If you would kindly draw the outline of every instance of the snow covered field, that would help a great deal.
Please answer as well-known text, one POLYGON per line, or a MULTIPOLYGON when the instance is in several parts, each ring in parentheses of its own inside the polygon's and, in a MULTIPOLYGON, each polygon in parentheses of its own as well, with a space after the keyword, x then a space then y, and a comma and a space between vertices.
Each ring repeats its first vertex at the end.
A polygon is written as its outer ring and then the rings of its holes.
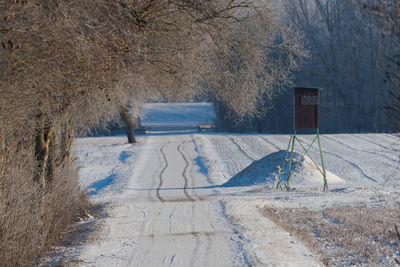
MULTIPOLYGON (((96 241, 78 248, 80 264, 84 266, 315 266, 321 265, 316 256, 311 254, 306 247, 263 216, 258 210, 265 205, 275 207, 306 207, 316 210, 332 206, 348 205, 397 206, 400 190, 399 155, 400 143, 397 137, 389 134, 353 134, 323 135, 321 139, 327 169, 332 175, 328 192, 322 192, 323 180, 316 175, 311 180, 308 176, 314 173, 307 161, 300 165, 292 179, 293 192, 275 190, 277 168, 282 162, 282 150, 286 150, 289 140, 289 135, 229 134, 221 133, 180 132, 155 132, 138 137, 139 145, 126 145, 124 137, 83 138, 76 140, 74 147, 81 165, 82 186, 88 187, 90 198, 97 203, 108 203, 108 217, 104 219, 103 226, 96 241)), ((299 135, 306 144, 312 141, 313 136, 299 135)), ((319 155, 315 146, 309 154, 316 160, 319 155)))
POLYGON ((201 124, 214 124, 216 119, 215 109, 213 103, 148 103, 143 106, 140 111, 141 123, 142 126, 152 130, 163 130, 170 129, 174 130, 179 129, 197 129, 197 126, 201 124))
MULTIPOLYGON (((323 178, 309 158, 301 159, 302 149, 296 145, 294 159, 298 164, 291 179, 292 191, 288 192, 275 189, 280 167, 283 163, 290 135, 207 133, 194 131, 199 124, 213 123, 216 117, 213 105, 206 103, 187 104, 147 104, 142 110, 141 124, 153 130, 166 129, 170 131, 154 131, 137 137, 138 143, 133 145, 126 144, 126 138, 121 136, 81 138, 75 141, 74 148, 80 166, 81 186, 87 189, 90 198, 93 202, 106 207, 107 216, 101 220, 101 227, 95 240, 66 250, 66 258, 83 266, 321 266, 320 259, 300 242, 264 216, 264 208, 297 208, 306 207, 310 210, 321 211, 329 207, 351 206, 398 207, 400 188, 399 156, 400 142, 398 137, 388 134, 352 134, 322 135, 321 140, 327 172, 329 191, 323 192, 323 178)), ((320 167, 319 152, 315 143, 309 153, 320 167)), ((306 145, 313 141, 313 135, 299 135, 300 140, 306 145)))

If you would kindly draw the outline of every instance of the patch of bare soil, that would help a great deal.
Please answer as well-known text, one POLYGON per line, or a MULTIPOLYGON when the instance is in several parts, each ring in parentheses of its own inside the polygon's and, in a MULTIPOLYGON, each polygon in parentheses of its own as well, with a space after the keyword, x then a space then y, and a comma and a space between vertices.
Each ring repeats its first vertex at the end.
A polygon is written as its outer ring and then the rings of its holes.
POLYGON ((327 208, 321 211, 313 211, 306 208, 288 209, 278 209, 270 207, 264 207, 262 210, 263 215, 270 219, 285 230, 292 234, 310 248, 313 252, 318 254, 325 266, 344 266, 355 265, 378 266, 400 266, 400 249, 399 245, 400 241, 400 237, 396 229, 396 224, 400 223, 400 208, 356 206, 354 207, 344 206, 346 207, 337 207, 327 208))

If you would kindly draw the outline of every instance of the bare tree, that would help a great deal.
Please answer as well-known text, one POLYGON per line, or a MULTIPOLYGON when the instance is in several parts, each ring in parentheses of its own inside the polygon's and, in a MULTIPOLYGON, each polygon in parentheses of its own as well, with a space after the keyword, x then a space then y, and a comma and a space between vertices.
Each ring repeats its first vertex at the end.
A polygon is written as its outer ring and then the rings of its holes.
POLYGON ((87 208, 87 204, 79 189, 76 172, 70 157, 70 150, 75 134, 84 132, 91 128, 104 126, 107 121, 120 114, 121 108, 131 103, 137 105, 149 100, 155 101, 184 100, 200 94, 208 94, 226 103, 234 113, 242 117, 256 114, 263 103, 261 95, 270 95, 289 79, 290 71, 298 67, 298 59, 304 55, 301 44, 297 43, 297 36, 281 26, 279 17, 272 8, 273 2, 268 0, 247 1, 235 0, 123 0, 119 1, 103 0, 36 1, 26 0, 0 0, 0 261, 10 265, 28 265, 55 242, 60 233, 87 208), (25 196, 19 199, 15 196, 25 196))
POLYGON ((296 74, 296 84, 315 86, 323 88, 321 92, 321 100, 324 104, 321 108, 321 116, 327 119, 321 122, 321 127, 326 131, 383 131, 388 123, 384 115, 384 108, 387 95, 382 90, 385 74, 380 66, 384 60, 383 55, 385 45, 378 30, 370 26, 376 24, 374 18, 361 12, 351 1, 329 0, 290 0, 284 1, 287 20, 301 33, 310 52, 310 58, 306 60, 302 70, 296 74))
POLYGON ((353 4, 358 6, 362 10, 366 12, 369 16, 373 17, 375 22, 372 27, 380 33, 383 45, 383 49, 381 52, 384 59, 380 66, 384 69, 385 75, 385 83, 391 97, 391 101, 387 108, 387 113, 393 124, 392 127, 396 130, 400 129, 400 50, 400 4, 395 0, 378 0, 376 1, 365 0, 361 1, 353 2, 353 4))

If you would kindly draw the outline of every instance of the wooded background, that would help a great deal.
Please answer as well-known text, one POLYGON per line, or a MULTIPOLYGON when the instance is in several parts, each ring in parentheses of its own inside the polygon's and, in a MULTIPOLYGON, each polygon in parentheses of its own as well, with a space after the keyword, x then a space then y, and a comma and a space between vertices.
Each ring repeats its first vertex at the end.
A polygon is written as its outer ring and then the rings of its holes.
MULTIPOLYGON (((289 27, 293 27, 299 34, 309 52, 309 56, 300 70, 294 73, 293 85, 302 86, 318 87, 322 89, 320 93, 320 129, 322 133, 359 132, 374 132, 397 131, 399 119, 400 39, 400 8, 398 2, 382 0, 365 1, 317 0, 289 0, 283 2, 282 15, 289 27)), ((239 131, 251 131, 281 133, 290 133, 293 129, 293 88, 289 87, 277 94, 272 100, 265 96, 266 107, 270 107, 260 117, 248 118, 238 123, 237 117, 226 117, 228 108, 222 103, 218 103, 218 113, 222 128, 239 131)))

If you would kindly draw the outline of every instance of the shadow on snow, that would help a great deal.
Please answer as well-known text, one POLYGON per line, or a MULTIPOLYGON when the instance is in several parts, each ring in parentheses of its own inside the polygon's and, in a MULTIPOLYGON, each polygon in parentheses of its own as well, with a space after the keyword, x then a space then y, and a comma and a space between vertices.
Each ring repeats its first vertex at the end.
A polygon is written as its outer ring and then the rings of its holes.
MULTIPOLYGON (((199 187, 188 187, 184 189, 210 189, 217 188, 240 187, 252 186, 256 185, 271 186, 276 183, 280 168, 284 160, 286 153, 284 149, 270 154, 252 163, 241 171, 233 176, 226 182, 220 185, 214 185, 199 187)), ((139 191, 146 190, 152 191, 153 190, 182 190, 185 188, 178 187, 176 188, 145 188, 141 189, 133 188, 129 188, 129 190, 135 190, 139 191)), ((207 174, 207 170, 200 157, 195 159, 196 164, 200 166, 200 172, 207 174)), ((293 153, 293 159, 294 163, 301 159, 301 155, 297 153, 293 153)), ((288 168, 286 167, 282 176, 282 181, 285 181, 288 173, 288 168)))

